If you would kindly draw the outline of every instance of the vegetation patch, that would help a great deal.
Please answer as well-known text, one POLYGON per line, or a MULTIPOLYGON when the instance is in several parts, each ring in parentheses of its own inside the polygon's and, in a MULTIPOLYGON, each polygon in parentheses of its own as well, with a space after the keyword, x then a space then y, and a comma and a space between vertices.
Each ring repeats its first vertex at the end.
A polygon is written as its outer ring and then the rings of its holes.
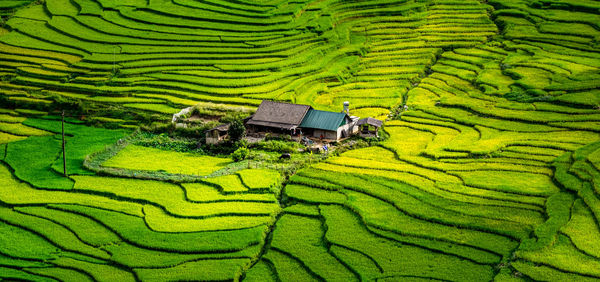
POLYGON ((329 1, 54 0, 38 1, 0 1, 0 239, 0 280, 65 281, 205 280, 226 281, 432 280, 477 281, 504 280, 591 281, 600 279, 598 224, 600 216, 599 108, 600 104, 599 5, 593 1, 515 0, 329 1), (227 143, 204 146, 204 131, 232 120, 238 129, 262 100, 307 104, 318 110, 338 112, 349 102, 349 115, 386 120, 376 139, 351 138, 325 154, 299 152, 306 149, 284 134, 254 143, 238 140, 242 130, 227 143), (60 113, 65 110, 66 174, 63 167, 60 113), (192 106, 193 112, 172 122, 173 114, 192 106))
POLYGON ((114 157, 101 164, 106 167, 113 167, 134 170, 163 171, 175 174, 204 175, 208 175, 228 165, 232 161, 226 158, 219 157, 205 156, 193 153, 184 153, 168 151, 135 145, 129 145, 122 150, 114 157))

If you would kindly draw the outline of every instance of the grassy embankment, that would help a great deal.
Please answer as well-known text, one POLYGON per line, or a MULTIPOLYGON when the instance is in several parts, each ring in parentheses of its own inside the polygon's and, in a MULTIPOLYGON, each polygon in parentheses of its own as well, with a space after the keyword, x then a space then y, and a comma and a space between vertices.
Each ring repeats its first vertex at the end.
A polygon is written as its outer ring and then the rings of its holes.
POLYGON ((255 108, 262 98, 310 104, 319 109, 339 110, 343 100, 350 100, 353 114, 382 117, 401 103, 410 107, 396 120, 385 123, 390 138, 379 146, 351 151, 298 172, 282 191, 284 212, 273 218, 280 208, 265 174, 243 170, 233 175, 190 184, 95 176, 81 166, 84 156, 116 140, 119 130, 88 135, 83 127, 71 136, 91 145, 74 151, 69 169, 81 175, 61 178, 55 137, 24 137, 57 132, 51 123, 20 118, 18 112, 6 111, 0 129, 9 143, 3 151, 1 228, 4 235, 0 277, 26 279, 171 279, 321 280, 397 279, 422 278, 472 281, 514 279, 585 281, 598 279, 599 175, 598 147, 600 122, 598 5, 591 2, 567 1, 460 1, 315 1, 254 3, 223 1, 132 1, 121 7, 118 1, 48 1, 43 5, 20 10, 6 23, 13 31, 0 37, 0 71, 7 80, 0 87, 7 104, 43 109, 58 99, 73 99, 167 115, 200 101, 207 107, 255 108), (46 144, 47 150, 32 150, 46 144))

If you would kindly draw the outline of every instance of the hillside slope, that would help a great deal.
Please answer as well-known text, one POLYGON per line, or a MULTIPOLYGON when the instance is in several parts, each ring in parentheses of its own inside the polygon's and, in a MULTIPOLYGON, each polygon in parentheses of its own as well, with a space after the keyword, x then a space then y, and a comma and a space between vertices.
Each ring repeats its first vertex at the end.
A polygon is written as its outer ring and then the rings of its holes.
MULTIPOLYGON (((0 36, 0 94, 6 102, 31 108, 62 99, 73 99, 171 115, 183 106, 206 102, 206 107, 255 108, 263 98, 309 104, 318 109, 339 111, 343 101, 350 101, 352 114, 384 118, 392 111, 395 118, 384 125, 391 138, 374 147, 350 151, 298 172, 283 189, 283 212, 274 212, 272 196, 263 193, 264 199, 218 199, 242 204, 241 212, 266 217, 277 214, 267 225, 243 229, 189 230, 184 226, 204 226, 205 213, 180 191, 187 187, 162 183, 121 183, 112 179, 86 180, 84 175, 43 188, 20 175, 15 155, 24 143, 10 143, 3 148, 2 186, 15 188, 2 191, 0 217, 2 233, 22 238, 19 246, 35 246, 43 255, 15 251, 8 244, 0 245, 0 277, 27 279, 82 277, 98 279, 110 273, 116 279, 281 280, 412 280, 427 279, 473 281, 519 279, 577 281, 600 280, 600 1, 579 0, 466 0, 343 1, 157 0, 50 0, 18 10, 6 23, 7 32, 0 36), (163 198, 119 192, 118 186, 172 190, 181 200, 170 203, 163 198), (151 229, 151 218, 167 219, 181 230, 151 229), (48 201, 65 194, 52 188, 79 187, 70 201, 48 201), (41 200, 25 200, 27 193, 14 194, 17 188, 38 192, 41 200), (76 228, 90 224, 102 238, 76 228), (41 229, 34 227, 50 220, 57 229, 41 229), (94 207, 90 195, 107 201, 94 207), (146 262, 138 262, 140 254, 151 258, 146 262)), ((7 143, 42 132, 15 133, 14 126, 3 126, 7 143)), ((33 120, 24 124, 48 130, 33 120)), ((224 206, 221 216, 236 214, 224 206)))

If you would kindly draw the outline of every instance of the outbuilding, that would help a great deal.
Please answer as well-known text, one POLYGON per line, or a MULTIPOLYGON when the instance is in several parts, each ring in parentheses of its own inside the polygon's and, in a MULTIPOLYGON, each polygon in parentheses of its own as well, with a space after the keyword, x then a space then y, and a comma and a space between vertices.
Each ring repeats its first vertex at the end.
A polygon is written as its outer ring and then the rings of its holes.
POLYGON ((249 135, 255 135, 260 136, 266 133, 297 135, 303 135, 309 137, 337 141, 359 133, 359 124, 361 131, 361 136, 369 136, 373 137, 377 136, 377 129, 382 126, 382 121, 376 119, 370 118, 359 120, 359 118, 349 116, 349 102, 344 102, 344 112, 334 112, 317 110, 308 105, 295 104, 263 100, 255 113, 244 122, 249 135))
POLYGON ((380 120, 369 117, 367 118, 361 119, 356 122, 357 127, 358 126, 361 138, 362 137, 378 137, 378 129, 382 126, 383 122, 380 120))
POLYGON ((231 124, 223 124, 206 131, 206 143, 209 144, 216 144, 227 139, 228 137, 228 132, 230 125, 231 124))

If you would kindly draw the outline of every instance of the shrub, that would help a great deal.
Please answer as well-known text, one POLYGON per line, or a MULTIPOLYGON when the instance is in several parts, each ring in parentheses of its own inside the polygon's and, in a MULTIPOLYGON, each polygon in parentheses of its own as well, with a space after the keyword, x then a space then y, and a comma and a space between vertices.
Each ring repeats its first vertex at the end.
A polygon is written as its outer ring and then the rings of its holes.
POLYGON ((246 158, 250 152, 248 148, 244 147, 240 147, 231 154, 231 158, 236 162, 242 161, 242 160, 246 159, 246 158))
POLYGON ((249 145, 247 140, 243 139, 239 140, 233 144, 233 147, 237 149, 238 148, 244 147, 247 148, 248 146, 249 145))
POLYGON ((293 153, 299 151, 297 150, 303 147, 300 143, 288 141, 278 140, 273 139, 266 141, 262 141, 253 146, 255 146, 255 147, 263 150, 276 152, 287 153, 293 153))
POLYGON ((138 139, 133 144, 148 147, 179 152, 202 152, 202 150, 198 148, 198 140, 191 138, 181 138, 183 137, 173 138, 169 137, 166 133, 158 134, 147 132, 143 132, 138 135, 138 139))
POLYGON ((246 130, 242 120, 238 119, 237 119, 233 121, 232 121, 229 128, 228 133, 231 141, 234 142, 241 140, 246 134, 246 130))
POLYGON ((220 122, 225 123, 229 123, 237 121, 243 121, 243 119, 249 114, 245 112, 226 112, 224 116, 220 119, 220 122))

